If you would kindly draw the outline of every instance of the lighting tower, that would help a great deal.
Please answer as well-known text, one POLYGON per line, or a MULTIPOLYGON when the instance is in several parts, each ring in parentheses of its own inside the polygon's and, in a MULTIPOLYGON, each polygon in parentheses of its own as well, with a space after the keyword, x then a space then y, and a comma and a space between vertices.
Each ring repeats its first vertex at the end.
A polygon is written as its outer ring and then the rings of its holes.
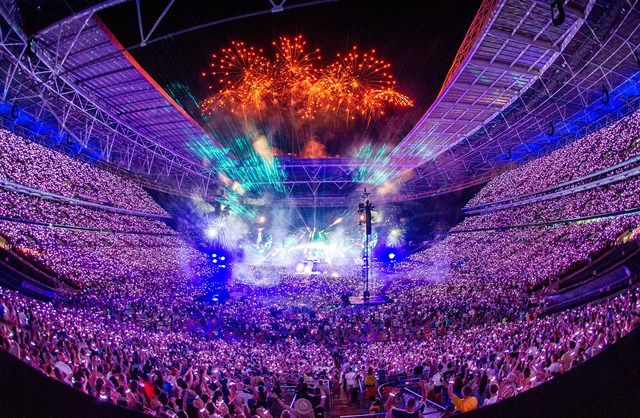
POLYGON ((364 237, 363 260, 363 269, 364 289, 363 298, 366 302, 370 297, 369 285, 370 263, 369 241, 372 231, 372 211, 374 207, 369 200, 370 192, 369 194, 365 188, 358 206, 358 218, 360 226, 364 225, 364 237))

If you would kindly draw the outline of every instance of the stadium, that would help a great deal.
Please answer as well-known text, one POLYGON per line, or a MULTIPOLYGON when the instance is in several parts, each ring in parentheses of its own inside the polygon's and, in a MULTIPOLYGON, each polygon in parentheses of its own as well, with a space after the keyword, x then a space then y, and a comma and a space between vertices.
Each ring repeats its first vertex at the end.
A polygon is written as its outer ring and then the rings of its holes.
POLYGON ((489 417, 635 417, 640 406, 640 58, 640 2, 636 0, 442 0, 424 1, 306 0, 0 0, 0 417, 358 418, 489 417))

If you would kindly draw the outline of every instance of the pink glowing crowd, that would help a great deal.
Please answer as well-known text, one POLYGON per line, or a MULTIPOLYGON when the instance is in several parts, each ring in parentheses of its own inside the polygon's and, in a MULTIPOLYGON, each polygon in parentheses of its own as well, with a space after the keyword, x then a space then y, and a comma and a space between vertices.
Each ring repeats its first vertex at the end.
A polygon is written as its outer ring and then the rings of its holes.
POLYGON ((4 129, 0 129, 0 179, 6 180, 43 191, 83 200, 96 200, 120 208, 157 214, 166 215, 165 211, 140 187, 132 181, 98 168, 37 144, 4 129))
MULTIPOLYGON (((448 400, 447 381, 454 380, 453 392, 460 397, 464 387, 471 388, 479 406, 498 402, 553 378, 592 357, 637 326, 640 312, 637 286, 609 298, 549 316, 537 316, 539 301, 526 287, 555 278, 614 242, 622 233, 639 225, 636 215, 560 226, 452 234, 398 265, 398 275, 374 280, 374 287, 393 299, 393 303, 370 307, 344 306, 341 295, 360 291, 360 272, 345 268, 311 277, 292 274, 275 267, 243 266, 256 281, 233 279, 227 284, 231 299, 219 305, 196 300, 211 291, 212 268, 206 257, 162 222, 144 217, 104 212, 3 190, 0 215, 13 219, 94 228, 90 231, 35 225, 26 222, 0 221, 0 236, 7 247, 61 278, 54 302, 40 302, 0 286, 0 347, 50 377, 100 399, 158 416, 201 417, 287 416, 306 417, 309 412, 285 407, 278 399, 289 396, 285 386, 295 383, 298 396, 308 399, 314 409, 322 409, 327 398, 347 397, 350 389, 372 369, 379 385, 389 376, 422 371, 424 395, 445 404, 448 400)), ((110 205, 152 213, 164 213, 139 185, 2 131, 0 135, 0 178, 70 196, 87 195, 108 198, 110 205), (44 182, 37 173, 51 173, 44 182)), ((456 230, 517 224, 531 214, 517 208, 511 215, 495 214, 468 218, 456 230)), ((505 180, 502 175, 478 201, 489 199, 505 180)), ((522 180, 520 193, 541 188, 522 180)), ((546 217, 546 202, 537 205, 535 211, 546 217)), ((587 194, 598 206, 602 195, 587 194)), ((588 202, 576 201, 574 207, 589 208, 588 202)), ((619 199, 635 198, 626 189, 619 199)), ((555 181, 566 181, 566 174, 558 173, 555 181)), ((626 187, 637 187, 632 179, 626 187)))
MULTIPOLYGON (((638 136, 640 129, 640 113, 636 112, 606 127, 600 129, 535 160, 508 171, 493 179, 476 195, 469 201, 468 206, 473 206, 498 200, 540 191, 599 171, 633 159, 640 156, 640 150, 638 136)), ((596 203, 606 203, 599 200, 596 203)))

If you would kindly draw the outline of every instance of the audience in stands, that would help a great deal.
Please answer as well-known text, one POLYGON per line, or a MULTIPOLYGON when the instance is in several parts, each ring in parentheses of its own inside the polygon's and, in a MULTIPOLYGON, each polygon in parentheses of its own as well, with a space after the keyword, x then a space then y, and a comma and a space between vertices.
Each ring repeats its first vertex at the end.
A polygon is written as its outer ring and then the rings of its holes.
MULTIPOLYGON (((48 376, 103 400, 159 416, 203 417, 224 416, 306 416, 325 407, 326 398, 351 397, 350 388, 375 388, 390 376, 415 374, 421 378, 422 396, 461 411, 492 404, 546 382, 599 353, 639 324, 638 287, 633 287, 606 300, 547 316, 538 316, 538 298, 526 291, 529 286, 555 278, 615 242, 622 233, 640 225, 637 215, 565 225, 452 234, 397 266, 403 277, 387 281, 378 277, 371 286, 389 296, 394 303, 367 308, 344 306, 341 296, 360 291, 360 268, 334 267, 334 271, 308 278, 272 266, 248 267, 227 284, 231 299, 222 305, 197 300, 215 288, 209 279, 216 267, 165 224, 145 217, 104 212, 5 191, 1 192, 0 215, 18 221, 0 221, 0 234, 12 249, 49 268, 68 284, 56 289, 61 295, 48 304, 0 287, 0 347, 48 376), (287 383, 295 385, 299 403, 291 406, 285 401, 287 383), (65 224, 67 228, 37 225, 32 223, 65 224)), ((118 207, 160 214, 165 212, 136 184, 24 140, 8 132, 0 130, 0 178, 66 196, 92 198, 118 207)), ((634 206, 638 182, 628 181, 629 192, 619 187, 609 191, 580 193, 561 203, 550 202, 469 218, 453 230, 483 229, 588 214, 634 206)), ((541 189, 576 176, 562 166, 551 176, 531 176, 530 167, 510 176, 504 175, 487 185, 475 202, 504 197, 509 187, 518 188, 518 194, 541 189)), ((635 156, 635 147, 616 137, 606 164, 588 154, 603 156, 600 145, 574 145, 575 158, 592 164, 585 174, 635 156)), ((603 142, 613 133, 637 132, 637 121, 629 117, 602 134, 603 142)), ((419 414, 420 403, 402 411, 406 415, 419 414)), ((538 168, 552 167, 553 158, 538 168)))
POLYGON ((135 182, 85 163, 25 139, 6 130, 0 128, 0 179, 9 181, 40 190, 69 197, 95 201, 125 209, 165 215, 165 211, 135 182))
POLYGON ((468 206, 473 206, 535 192, 558 186, 565 182, 583 177, 624 162, 630 162, 640 155, 638 132, 640 132, 640 112, 636 112, 619 120, 607 127, 600 129, 546 155, 504 173, 491 181, 475 196, 469 201, 468 206))

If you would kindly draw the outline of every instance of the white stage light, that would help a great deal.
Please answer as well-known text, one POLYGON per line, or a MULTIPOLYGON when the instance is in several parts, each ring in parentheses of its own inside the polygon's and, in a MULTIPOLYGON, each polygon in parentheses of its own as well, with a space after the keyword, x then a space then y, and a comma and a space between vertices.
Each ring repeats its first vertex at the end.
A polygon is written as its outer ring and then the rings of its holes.
POLYGON ((219 232, 219 228, 216 226, 209 226, 206 230, 205 232, 207 237, 211 239, 215 238, 218 236, 219 232))

